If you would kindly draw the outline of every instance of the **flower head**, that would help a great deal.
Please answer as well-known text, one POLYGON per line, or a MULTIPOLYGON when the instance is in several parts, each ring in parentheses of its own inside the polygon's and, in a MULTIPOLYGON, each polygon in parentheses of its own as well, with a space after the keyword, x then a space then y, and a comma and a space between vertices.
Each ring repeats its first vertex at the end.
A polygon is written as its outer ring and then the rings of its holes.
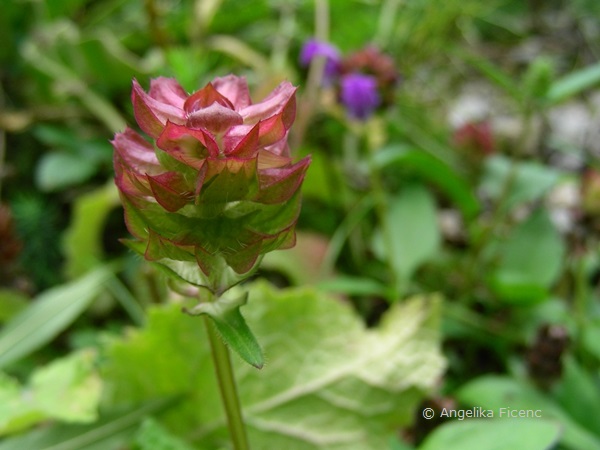
POLYGON ((378 87, 383 90, 393 89, 399 80, 399 75, 394 60, 388 55, 383 53, 373 46, 368 46, 360 50, 353 52, 341 61, 341 69, 342 73, 351 73, 358 72, 372 75, 376 78, 378 87))
POLYGON ((303 47, 300 54, 300 63, 303 67, 307 67, 316 57, 325 57, 325 64, 323 76, 323 82, 326 84, 331 84, 339 73, 341 60, 339 50, 331 44, 312 39, 306 42, 303 47))
POLYGON ((453 137, 455 145, 460 148, 468 149, 472 149, 474 153, 479 153, 485 156, 493 154, 495 150, 495 144, 492 129, 490 123, 486 121, 482 121, 480 122, 467 122, 455 130, 453 137))
POLYGON ((365 120, 370 117, 375 110, 380 105, 381 99, 377 87, 377 81, 374 76, 356 73, 352 73, 342 77, 340 83, 340 100, 347 110, 350 117, 360 120, 365 120))
POLYGON ((261 255, 275 249, 293 246, 295 237, 294 229, 300 207, 299 189, 310 161, 309 157, 292 164, 287 143, 287 134, 295 116, 295 87, 284 81, 261 102, 253 104, 245 79, 231 75, 216 79, 197 92, 188 96, 176 80, 167 78, 153 79, 147 93, 134 79, 132 95, 135 117, 141 129, 156 142, 149 142, 131 128, 117 134, 112 142, 114 149, 115 180, 124 206, 127 227, 135 239, 130 245, 148 260, 158 262, 188 281, 196 282, 197 278, 189 274, 200 268, 205 285, 213 289, 222 289, 222 271, 232 269, 235 274, 245 274, 255 266, 261 255))

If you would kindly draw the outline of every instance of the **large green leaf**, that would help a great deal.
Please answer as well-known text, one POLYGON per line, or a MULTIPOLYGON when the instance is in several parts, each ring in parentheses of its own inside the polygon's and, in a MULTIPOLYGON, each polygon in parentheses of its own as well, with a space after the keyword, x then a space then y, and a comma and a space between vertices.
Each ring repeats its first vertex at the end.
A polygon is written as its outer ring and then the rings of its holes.
POLYGON ((100 267, 81 278, 72 282, 49 290, 39 295, 30 306, 12 319, 0 332, 0 369, 38 349, 47 343, 72 323, 91 302, 103 288, 103 283, 111 276, 111 272, 105 267, 100 267))
POLYGON ((494 290, 506 301, 526 304, 544 299, 548 289, 559 275, 563 264, 563 258, 565 251, 565 244, 545 211, 539 210, 534 213, 526 220, 518 225, 511 233, 500 249, 500 258, 499 267, 493 275, 491 283, 494 290))
MULTIPOLYGON (((385 315, 377 328, 368 330, 350 306, 307 289, 278 291, 264 284, 254 284, 250 290, 250 299, 245 311, 246 320, 264 349, 267 365, 259 371, 234 358, 239 390, 253 448, 297 450, 329 449, 372 450, 386 448, 387 438, 392 430, 411 422, 413 409, 425 391, 434 386, 444 367, 444 361, 439 350, 438 318, 439 298, 417 298, 392 307, 385 315)), ((185 401, 164 417, 164 423, 172 433, 188 437, 210 449, 227 444, 228 438, 202 320, 181 314, 179 306, 152 308, 145 329, 131 333, 128 338, 113 344, 107 355, 105 370, 107 402, 127 404, 160 395, 185 394, 185 401)))
POLYGON ((435 430, 418 449, 421 450, 550 450, 556 444, 561 430, 559 424, 551 421, 539 420, 532 419, 528 420, 479 419, 473 420, 451 422, 435 430))
POLYGON ((564 372, 562 377, 553 390, 554 396, 566 412, 579 423, 598 436, 600 441, 600 391, 597 376, 592 375, 591 371, 587 371, 570 355, 563 358, 564 372))
POLYGON ((68 422, 91 422, 97 419, 97 408, 100 396, 101 382, 94 368, 95 356, 91 351, 82 351, 55 361, 45 367, 37 369, 32 376, 27 387, 20 386, 17 381, 5 376, 0 380, 0 434, 11 433, 48 419, 56 419, 68 422))
POLYGON ((435 202, 432 196, 424 187, 417 185, 412 185, 404 188, 397 196, 390 200, 387 210, 387 224, 388 230, 383 230, 375 235, 375 248, 379 256, 383 258, 389 258, 398 277, 402 280, 407 280, 417 268, 435 254, 440 244, 440 234, 437 219, 435 202), (389 231, 389 236, 385 235, 389 231))
POLYGON ((514 410, 540 410, 543 419, 555 420, 559 422, 563 430, 561 437, 561 443, 569 449, 578 450, 582 449, 591 450, 600 450, 600 440, 576 422, 567 414, 548 396, 541 393, 531 386, 508 377, 498 376, 483 376, 468 383, 457 392, 457 399, 463 404, 480 407, 487 410, 493 410, 497 416, 502 408, 510 408, 514 410))

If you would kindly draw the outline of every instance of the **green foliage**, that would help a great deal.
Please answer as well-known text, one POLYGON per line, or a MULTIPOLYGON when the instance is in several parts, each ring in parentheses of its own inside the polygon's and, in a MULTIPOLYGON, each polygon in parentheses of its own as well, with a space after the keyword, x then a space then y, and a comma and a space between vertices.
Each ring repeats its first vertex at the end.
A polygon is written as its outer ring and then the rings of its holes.
POLYGON ((499 249, 499 260, 498 267, 491 277, 491 285, 505 301, 520 304, 526 304, 542 300, 546 297, 548 290, 555 281, 561 272, 565 247, 560 235, 550 220, 546 212, 539 210, 534 213, 526 220, 515 227, 499 249))
MULTIPOLYGON (((248 305, 214 313, 224 339, 243 352, 232 356, 253 449, 533 449, 600 450, 600 333, 597 187, 591 180, 600 166, 594 128, 600 75, 597 0, 565 2, 452 0, 370 1, 226 0, 64 1, 4 1, 0 19, 0 173, 0 195, 13 220, 0 217, 0 364, 0 450, 210 450, 231 448, 202 319, 180 313, 198 293, 188 286, 204 284, 196 260, 141 262, 146 246, 127 240, 114 186, 113 155, 109 140, 127 124, 134 126, 130 94, 133 77, 146 87, 151 77, 174 76, 189 93, 213 78, 231 73, 247 77, 253 98, 258 100, 285 78, 298 86, 296 125, 289 131, 292 155, 313 157, 301 196, 295 197, 284 214, 251 215, 247 204, 231 205, 232 222, 199 220, 190 228, 205 242, 248 225, 267 235, 280 222, 294 221, 302 201, 296 248, 269 254, 252 276, 306 288, 276 291, 261 281, 248 284, 248 305), (336 86, 319 86, 315 74, 297 63, 303 42, 314 36, 337 45, 345 56, 372 44, 390 56, 399 80, 370 122, 349 121, 336 86), (424 426, 417 405, 426 395, 464 407, 542 409, 543 418, 533 420, 467 420, 424 426), (489 125, 492 147, 462 148, 456 134, 461 125, 489 125), (562 331, 567 341, 534 340, 548 323, 562 331), (549 373, 546 386, 534 387, 536 363, 549 373), (449 299, 442 312, 434 292, 449 299), (260 371, 244 364, 242 358, 260 365, 260 371)), ((148 211, 149 222, 164 221, 173 237, 189 224, 148 211)), ((230 188, 230 176, 205 191, 215 200, 230 188)), ((216 274, 232 286, 241 278, 214 265, 216 274)), ((152 250, 169 257, 165 243, 154 238, 152 250)), ((142 233, 146 218, 132 216, 128 218, 142 233)))
POLYGON ((161 413, 173 404, 173 398, 156 400, 129 408, 103 414, 98 421, 88 425, 62 424, 54 426, 47 426, 33 431, 22 436, 13 437, 0 442, 0 450, 26 449, 35 450, 118 450, 123 448, 123 443, 133 439, 142 421, 148 416, 161 413))
POLYGON ((550 87, 547 94, 548 101, 552 103, 558 103, 574 96, 590 88, 600 84, 600 63, 596 63, 585 68, 571 73, 560 79, 555 81, 550 87))
POLYGON ((97 418, 97 407, 99 402, 101 385, 100 379, 94 368, 95 356, 92 352, 83 351, 78 353, 73 353, 62 359, 56 360, 49 365, 34 371, 27 386, 20 386, 18 381, 0 373, 2 380, 0 384, 0 416, 2 420, 0 424, 0 434, 10 434, 38 423, 53 419, 69 422, 94 422, 97 418))
MULTIPOLYGON (((394 307, 386 314, 378 328, 368 331, 348 306, 310 290, 277 291, 262 284, 252 286, 246 319, 264 348, 267 364, 260 372, 235 360, 241 398, 252 444, 258 448, 287 448, 291 449, 336 448, 379 449, 384 447, 387 430, 410 421, 412 411, 421 395, 432 387, 443 368, 443 360, 437 348, 436 326, 440 299, 418 298, 394 307)), ((208 448, 217 448, 224 436, 224 419, 218 405, 218 394, 202 322, 183 314, 175 307, 151 309, 147 327, 124 340, 112 344, 104 370, 106 383, 106 402, 127 404, 158 396, 180 394, 185 396, 179 405, 164 416, 165 423, 173 433, 199 441, 208 448), (170 355, 158 359, 154 355, 170 355)))
POLYGON ((391 230, 389 239, 385 234, 388 230, 383 230, 375 236, 375 249, 383 257, 389 252, 394 270, 400 280, 408 280, 416 269, 435 254, 440 242, 440 237, 437 222, 434 200, 426 189, 418 185, 405 187, 400 193, 389 202, 387 222, 391 230))
POLYGON ((515 410, 540 410, 544 418, 558 421, 562 428, 560 442, 568 448, 573 450, 586 448, 591 450, 600 448, 600 439, 588 431, 565 412, 557 403, 526 383, 506 377, 489 375, 476 379, 462 387, 458 392, 458 397, 460 401, 467 405, 477 406, 495 411, 508 407, 515 410))
POLYGON ((41 191, 48 192, 57 191, 80 184, 88 180, 97 173, 102 165, 111 164, 111 151, 108 143, 96 139, 92 140, 80 130, 76 132, 55 127, 41 125, 35 128, 35 137, 54 150, 46 153, 41 158, 36 169, 35 180, 37 185, 41 191))
POLYGON ((580 424, 587 428, 588 431, 596 434, 599 441, 600 439, 600 431, 598 427, 600 414, 600 393, 597 380, 590 374, 584 370, 582 366, 574 358, 570 357, 565 359, 564 377, 556 387, 554 394, 556 399, 567 413, 580 424))
POLYGON ((59 247, 59 228, 61 221, 57 205, 50 200, 39 195, 22 194, 17 197, 12 204, 17 234, 23 244, 23 249, 19 256, 19 263, 28 269, 28 275, 39 289, 44 289, 52 286, 61 280, 60 274, 54 269, 60 266, 61 258, 59 247))
POLYGON ((412 170, 426 181, 438 185, 442 192, 452 200, 466 217, 473 217, 480 209, 479 203, 466 180, 441 160, 421 150, 402 146, 391 146, 382 149, 374 156, 375 164, 382 167, 400 167, 404 170, 412 170))
POLYGON ((45 345, 71 324, 90 304, 102 289, 102 284, 113 274, 105 267, 100 267, 87 275, 68 284, 53 288, 39 295, 37 299, 27 308, 11 319, 0 332, 0 368, 5 367, 45 345))
POLYGON ((116 188, 111 180, 107 185, 79 197, 74 203, 73 217, 70 226, 65 232, 63 243, 66 259, 65 271, 70 279, 84 274, 98 264, 103 259, 102 234, 107 216, 118 204, 118 196, 116 188))
POLYGON ((537 420, 492 420, 481 419, 468 421, 449 423, 439 428, 420 446, 418 450, 474 450, 478 449, 485 450, 546 450, 554 447, 557 441, 561 431, 559 424, 551 421, 537 420))
POLYGON ((524 162, 512 161, 502 156, 494 156, 487 161, 484 176, 481 187, 487 195, 495 199, 503 199, 503 207, 510 209, 521 204, 538 200, 560 181, 561 174, 558 170, 535 162, 524 162))
POLYGON ((260 370, 264 365, 264 356, 261 348, 255 337, 241 313, 240 308, 247 303, 248 294, 246 293, 237 298, 233 298, 229 293, 226 297, 221 297, 217 301, 201 303, 191 310, 185 311, 194 315, 205 315, 209 317, 212 323, 210 326, 214 325, 220 338, 224 341, 226 345, 245 361, 260 370))
POLYGON ((192 447, 171 434, 155 420, 151 419, 146 419, 141 425, 135 437, 136 449, 143 450, 192 450, 192 447))
POLYGON ((21 293, 20 292, 6 289, 2 289, 0 292, 0 323, 4 323, 27 307, 28 298, 21 293))

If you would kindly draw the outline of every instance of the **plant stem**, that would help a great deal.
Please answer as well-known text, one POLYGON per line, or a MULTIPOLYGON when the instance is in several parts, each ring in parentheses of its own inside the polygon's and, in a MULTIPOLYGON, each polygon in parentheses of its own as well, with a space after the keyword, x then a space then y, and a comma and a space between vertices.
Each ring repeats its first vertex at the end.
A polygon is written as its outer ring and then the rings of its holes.
POLYGON ((224 408, 226 413, 229 430, 235 450, 249 450, 249 446, 245 426, 243 419, 229 352, 228 348, 222 340, 214 326, 210 317, 204 315, 204 319, 210 343, 213 362, 224 408))
MULTIPOLYGON (((309 68, 306 87, 298 106, 296 121, 290 141, 290 148, 297 149, 302 143, 311 118, 317 106, 318 95, 321 88, 323 75, 326 61, 324 57, 315 57, 311 63, 309 68)), ((329 33, 329 4, 328 0, 315 0, 315 38, 322 42, 327 42, 329 33)))
MULTIPOLYGON (((368 154, 369 176, 374 203, 376 216, 380 226, 382 239, 385 247, 385 255, 389 271, 390 294, 388 300, 391 302, 398 301, 402 295, 403 281, 397 271, 393 253, 394 245, 394 229, 390 221, 388 211, 388 195, 382 179, 382 174, 380 169, 375 162, 374 156, 381 146, 381 144, 372 139, 367 139, 368 149, 368 154)), ((368 137, 369 134, 374 134, 375 129, 370 131, 363 129, 362 131, 368 137)))

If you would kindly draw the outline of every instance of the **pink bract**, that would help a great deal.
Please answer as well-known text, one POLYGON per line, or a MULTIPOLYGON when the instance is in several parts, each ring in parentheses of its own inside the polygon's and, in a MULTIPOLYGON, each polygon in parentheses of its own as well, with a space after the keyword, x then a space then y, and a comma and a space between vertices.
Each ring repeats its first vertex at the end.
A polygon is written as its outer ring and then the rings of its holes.
POLYGON ((231 75, 215 79, 189 96, 175 79, 159 78, 152 80, 147 93, 134 79, 132 93, 134 113, 139 126, 154 142, 149 141, 130 128, 116 135, 112 142, 114 149, 115 181, 123 201, 128 229, 136 239, 131 247, 143 253, 146 259, 165 263, 174 271, 172 261, 196 264, 207 277, 211 275, 211 266, 223 261, 238 274, 246 273, 255 266, 261 255, 277 248, 283 248, 294 244, 294 229, 300 207, 299 189, 310 162, 309 156, 293 164, 287 143, 287 135, 295 117, 295 87, 288 82, 281 82, 262 102, 252 103, 246 79, 231 75))

